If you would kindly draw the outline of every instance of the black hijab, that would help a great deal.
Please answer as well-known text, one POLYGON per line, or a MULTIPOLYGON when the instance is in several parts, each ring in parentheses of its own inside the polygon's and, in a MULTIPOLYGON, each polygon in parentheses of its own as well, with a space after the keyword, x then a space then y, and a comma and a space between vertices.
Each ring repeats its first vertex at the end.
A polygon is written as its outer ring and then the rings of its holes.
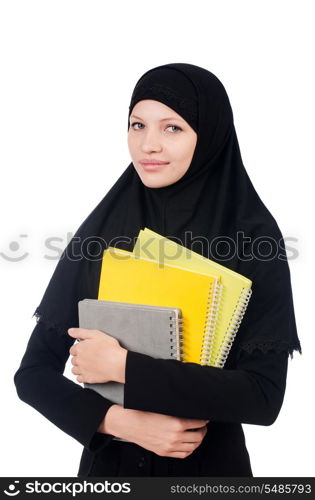
POLYGON ((225 88, 215 75, 204 69, 191 64, 175 63, 152 68, 140 78, 133 92, 129 109, 129 117, 135 104, 142 99, 154 99, 167 105, 184 118, 198 134, 197 143, 191 163, 183 177, 171 185, 159 188, 150 188, 145 186, 131 163, 96 207, 80 226, 64 251, 41 301, 34 314, 36 318, 55 328, 60 335, 67 334, 67 328, 79 326, 77 305, 79 300, 86 298, 97 298, 103 250, 109 245, 132 251, 138 231, 146 227, 230 268, 253 280, 253 293, 235 343, 239 353, 243 348, 250 353, 254 348, 284 350, 292 355, 294 349, 302 352, 296 328, 289 269, 282 235, 275 220, 258 196, 243 165, 233 120, 233 114, 225 88))

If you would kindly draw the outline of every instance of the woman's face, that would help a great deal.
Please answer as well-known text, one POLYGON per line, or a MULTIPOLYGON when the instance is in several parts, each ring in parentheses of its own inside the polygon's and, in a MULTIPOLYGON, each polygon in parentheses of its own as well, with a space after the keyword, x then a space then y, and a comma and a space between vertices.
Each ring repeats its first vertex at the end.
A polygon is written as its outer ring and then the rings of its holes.
POLYGON ((148 99, 140 101, 135 105, 130 116, 128 136, 128 145, 133 164, 141 180, 147 187, 154 188, 164 187, 173 184, 183 176, 190 166, 197 140, 197 134, 185 120, 171 108, 157 101, 148 99))

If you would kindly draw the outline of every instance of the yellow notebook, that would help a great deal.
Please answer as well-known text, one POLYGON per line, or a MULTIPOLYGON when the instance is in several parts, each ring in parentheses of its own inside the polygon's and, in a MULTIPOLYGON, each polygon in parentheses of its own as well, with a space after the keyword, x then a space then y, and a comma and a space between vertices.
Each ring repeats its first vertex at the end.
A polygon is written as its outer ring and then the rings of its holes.
POLYGON ((108 247, 104 252, 103 256, 98 297, 99 300, 107 300, 112 301, 174 307, 181 309, 183 319, 181 357, 181 361, 193 362, 204 364, 201 353, 208 336, 212 336, 214 323, 213 314, 213 300, 217 293, 218 279, 206 273, 188 270, 172 263, 162 266, 156 261, 136 256, 130 252, 111 247, 108 247))
POLYGON ((139 232, 138 238, 134 247, 133 252, 136 256, 144 257, 148 255, 155 260, 169 264, 178 265, 184 268, 199 272, 207 273, 220 278, 220 282, 221 286, 220 295, 217 299, 218 309, 216 313, 216 320, 213 332, 213 338, 209 339, 208 346, 203 353, 203 364, 219 367, 223 367, 224 365, 245 312, 252 293, 252 281, 238 273, 229 269, 158 234, 146 228, 139 232))

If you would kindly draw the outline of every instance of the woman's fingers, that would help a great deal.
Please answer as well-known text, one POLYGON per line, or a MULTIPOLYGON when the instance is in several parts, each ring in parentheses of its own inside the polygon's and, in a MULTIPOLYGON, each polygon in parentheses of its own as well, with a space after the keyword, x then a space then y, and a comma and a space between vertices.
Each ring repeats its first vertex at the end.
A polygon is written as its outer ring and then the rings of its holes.
POLYGON ((206 424, 210 421, 207 419, 192 419, 182 418, 161 414, 136 410, 124 409, 119 420, 120 424, 115 418, 111 423, 114 431, 110 433, 135 443, 144 448, 155 453, 160 456, 165 456, 177 458, 184 458, 192 453, 201 443, 207 431, 206 424))
POLYGON ((200 442, 188 443, 182 442, 175 445, 174 445, 167 450, 160 450, 160 452, 157 452, 158 455, 163 456, 178 458, 184 458, 194 452, 197 447, 199 446, 200 442))
POLYGON ((174 458, 178 458, 183 459, 187 457, 192 453, 190 452, 182 452, 178 451, 180 452, 174 452, 168 455, 169 457, 174 458))
POLYGON ((192 429, 190 430, 201 428, 207 425, 207 422, 208 424, 210 420, 202 419, 180 419, 185 430, 192 429))
POLYGON ((71 361, 72 365, 76 365, 77 364, 76 360, 76 356, 73 356, 70 361, 71 361))
POLYGON ((80 371, 75 365, 71 370, 73 374, 78 375, 80 375, 80 371))
POLYGON ((165 456, 177 458, 184 458, 188 456, 196 450, 200 445, 207 431, 207 427, 203 427, 197 431, 186 431, 182 432, 180 437, 178 441, 168 445, 163 449, 161 449, 156 453, 162 456, 165 456))
POLYGON ((199 431, 187 431, 183 433, 182 443, 183 442, 192 443, 200 443, 203 439, 207 432, 207 428, 206 426, 199 429, 197 430, 199 431))

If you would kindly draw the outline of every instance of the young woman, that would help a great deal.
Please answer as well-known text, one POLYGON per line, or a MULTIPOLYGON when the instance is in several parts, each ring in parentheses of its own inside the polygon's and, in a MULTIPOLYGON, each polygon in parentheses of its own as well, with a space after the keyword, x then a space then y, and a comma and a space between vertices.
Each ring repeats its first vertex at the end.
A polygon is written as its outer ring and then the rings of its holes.
POLYGON ((81 225, 63 253, 40 304, 34 313, 38 320, 15 378, 18 395, 61 429, 84 445, 78 476, 251 476, 252 472, 241 423, 271 426, 280 411, 285 391, 288 356, 301 349, 296 329, 289 270, 281 233, 275 220, 259 198, 243 166, 228 96, 221 82, 209 71, 193 65, 176 63, 157 67, 145 73, 137 83, 131 98, 128 121, 128 143, 132 161, 108 193, 81 225), (84 298, 97 298, 103 249, 110 245, 132 251, 137 233, 145 226, 250 278, 253 282, 253 294, 239 331, 228 356, 224 369, 173 360, 154 359, 149 356, 127 350, 108 335, 98 331, 78 328, 78 301, 84 298), (113 404, 95 392, 64 377, 63 373, 69 354, 78 383, 114 380, 124 383, 124 406, 113 404), (129 441, 114 440, 115 436, 129 441))

